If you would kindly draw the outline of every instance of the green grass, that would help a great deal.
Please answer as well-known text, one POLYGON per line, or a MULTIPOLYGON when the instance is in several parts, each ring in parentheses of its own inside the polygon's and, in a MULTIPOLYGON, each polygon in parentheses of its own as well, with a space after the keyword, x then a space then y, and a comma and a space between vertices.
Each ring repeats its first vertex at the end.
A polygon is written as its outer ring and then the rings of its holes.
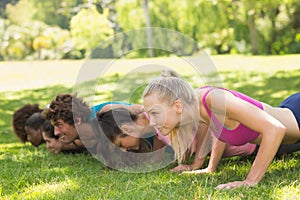
MULTIPOLYGON (((274 160, 264 178, 258 186, 251 188, 239 188, 234 190, 220 191, 213 189, 219 184, 235 180, 243 180, 250 169, 254 157, 242 158, 231 158, 223 159, 216 172, 211 175, 179 175, 168 171, 172 166, 157 171, 146 173, 126 173, 108 169, 89 154, 68 154, 52 155, 46 151, 45 145, 36 148, 28 144, 21 144, 13 134, 10 125, 12 113, 26 103, 39 103, 43 108, 57 93, 72 92, 72 84, 75 80, 82 61, 77 62, 69 61, 42 62, 25 63, 6 62, 0 63, 0 67, 3 72, 0 76, 0 168, 0 199, 223 199, 298 199, 300 195, 299 173, 300 169, 300 153, 296 153, 274 160), (31 66, 35 70, 27 71, 31 66)), ((300 86, 300 64, 298 54, 292 56, 268 57, 217 56, 213 57, 222 78, 224 86, 235 89, 272 105, 276 106, 287 96, 299 90, 300 86)), ((119 95, 118 98, 122 99, 126 93, 116 93, 114 89, 115 82, 120 82, 129 87, 137 79, 143 79, 143 76, 132 76, 126 84, 121 81, 121 76, 111 72, 104 81, 108 89, 95 92, 99 101, 109 99, 111 95, 119 95)), ((187 73, 186 78, 192 81, 194 76, 187 73)), ((176 61, 169 59, 171 64, 178 65, 176 61)), ((120 71, 124 70, 124 61, 120 66, 120 71)), ((141 60, 130 60, 130 62, 141 62, 141 60)), ((122 87, 119 91, 124 91, 126 87, 122 87)), ((141 93, 140 88, 135 94, 141 93)), ((138 102, 138 98, 131 100, 138 102)))

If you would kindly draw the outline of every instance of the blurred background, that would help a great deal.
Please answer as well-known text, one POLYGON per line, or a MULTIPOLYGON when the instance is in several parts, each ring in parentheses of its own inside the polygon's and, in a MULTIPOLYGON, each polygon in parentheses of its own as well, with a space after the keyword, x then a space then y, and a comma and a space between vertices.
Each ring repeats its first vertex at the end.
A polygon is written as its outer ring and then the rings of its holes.
MULTIPOLYGON (((197 45, 187 46, 184 55, 190 56, 204 50, 209 52, 213 55, 222 54, 271 55, 295 54, 300 53, 300 0, 294 0, 177 0, 0 0, 0 60, 39 60, 82 59, 89 55, 93 51, 95 58, 110 58, 123 56, 127 58, 136 58, 168 56, 168 52, 156 50, 143 49, 127 55, 121 53, 134 48, 139 45, 139 38, 131 38, 130 34, 126 37, 126 31, 147 27, 162 27, 180 32, 194 39, 197 45), (124 40, 121 41, 117 49, 110 45, 96 49, 100 42, 110 39, 122 31, 125 35, 124 40)), ((153 33, 150 28, 147 33, 148 45, 152 42, 153 33)))

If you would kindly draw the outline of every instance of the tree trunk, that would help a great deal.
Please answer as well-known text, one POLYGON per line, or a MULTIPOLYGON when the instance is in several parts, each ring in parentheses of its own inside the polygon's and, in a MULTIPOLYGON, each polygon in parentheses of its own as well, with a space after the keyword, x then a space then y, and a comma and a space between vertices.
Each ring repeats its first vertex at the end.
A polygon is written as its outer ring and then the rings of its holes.
POLYGON ((250 40, 252 48, 252 53, 253 55, 257 55, 259 53, 258 50, 258 36, 255 23, 255 1, 248 1, 248 9, 249 7, 247 14, 247 23, 250 34, 250 40))
POLYGON ((152 39, 152 33, 150 17, 149 11, 148 0, 143 0, 143 5, 144 13, 146 24, 146 31, 147 41, 148 51, 149 57, 153 57, 152 39))

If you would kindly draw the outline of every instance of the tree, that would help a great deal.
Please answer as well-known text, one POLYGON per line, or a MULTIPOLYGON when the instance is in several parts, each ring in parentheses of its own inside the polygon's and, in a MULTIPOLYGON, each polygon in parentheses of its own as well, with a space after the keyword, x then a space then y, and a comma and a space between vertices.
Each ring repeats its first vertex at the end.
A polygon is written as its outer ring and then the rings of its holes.
POLYGON ((7 4, 6 11, 8 20, 13 24, 20 25, 24 24, 25 23, 30 22, 34 20, 34 16, 37 11, 32 1, 30 0, 20 0, 17 4, 13 5, 11 4, 7 4), (31 10, 30 11, 30 12, 27 11, 31 10))
POLYGON ((70 23, 71 33, 74 43, 77 49, 80 50, 86 51, 86 56, 90 54, 93 49, 97 47, 99 43, 111 37, 114 33, 113 29, 110 25, 109 21, 107 18, 108 14, 108 10, 104 10, 103 14, 99 14, 95 6, 91 6, 90 8, 86 8, 82 9, 72 18, 70 23))
POLYGON ((145 18, 146 24, 147 43, 149 48, 148 51, 149 49, 149 57, 153 57, 153 49, 151 48, 152 46, 152 34, 151 23, 149 11, 148 0, 143 0, 143 5, 145 18))
POLYGON ((246 14, 247 18, 246 21, 249 29, 251 46, 252 48, 252 54, 256 55, 259 53, 258 44, 258 36, 255 22, 257 21, 255 19, 257 10, 255 4, 256 0, 247 0, 245 2, 244 1, 247 12, 246 14))
POLYGON ((6 11, 6 7, 8 4, 13 5, 17 4, 19 0, 1 0, 0 3, 0 17, 3 18, 7 18, 6 11))

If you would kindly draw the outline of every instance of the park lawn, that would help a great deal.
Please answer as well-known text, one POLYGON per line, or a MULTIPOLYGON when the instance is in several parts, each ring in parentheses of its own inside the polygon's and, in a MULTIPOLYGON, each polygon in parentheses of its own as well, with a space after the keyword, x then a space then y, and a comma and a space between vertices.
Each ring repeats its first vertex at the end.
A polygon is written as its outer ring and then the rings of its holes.
MULTIPOLYGON (((41 107, 46 106, 57 93, 73 92, 73 84, 84 61, 55 61, 45 62, 6 62, 0 63, 0 68, 4 70, 0 77, 0 184, 0 198, 5 199, 223 199, 298 199, 300 195, 299 173, 300 169, 300 153, 296 153, 279 158, 274 159, 265 176, 259 185, 252 188, 240 188, 233 190, 218 191, 214 189, 217 185, 228 181, 243 180, 250 169, 253 157, 243 158, 239 157, 223 159, 216 172, 210 175, 179 175, 168 171, 173 165, 161 170, 147 173, 128 173, 108 169, 100 162, 87 153, 81 154, 67 154, 53 155, 46 151, 45 145, 36 148, 28 144, 21 144, 12 133, 10 123, 13 112, 20 107, 27 103, 39 103, 41 107)), ((300 62, 298 54, 288 56, 255 57, 235 56, 218 56, 212 57, 222 80, 222 85, 242 92, 269 104, 276 106, 287 96, 299 90, 300 86, 300 62)), ((107 91, 96 92, 99 101, 107 100, 114 92, 111 86, 122 78, 118 73, 112 72, 106 76, 107 91)), ((146 60, 140 59, 119 62, 117 71, 121 74, 126 63, 139 64, 146 60)), ((192 75, 182 69, 181 73, 196 86, 192 75)), ((178 66, 178 61, 171 57, 169 64, 178 66)), ((133 99, 133 101, 139 102, 139 99, 133 99)))

